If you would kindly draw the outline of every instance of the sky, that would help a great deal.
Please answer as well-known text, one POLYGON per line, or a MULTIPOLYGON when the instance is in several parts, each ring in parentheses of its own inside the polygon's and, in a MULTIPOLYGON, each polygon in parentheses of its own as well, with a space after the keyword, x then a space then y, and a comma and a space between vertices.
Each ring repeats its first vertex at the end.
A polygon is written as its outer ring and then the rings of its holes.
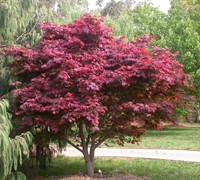
MULTIPOLYGON (((155 7, 157 7, 162 11, 166 13, 167 13, 168 9, 170 8, 170 4, 169 0, 151 0, 151 1, 155 7)), ((89 9, 95 9, 96 0, 88 0, 89 5, 89 9)), ((143 0, 135 0, 136 3, 145 1, 143 0)), ((104 7, 106 3, 110 1, 108 0, 103 0, 105 1, 103 5, 104 7)))

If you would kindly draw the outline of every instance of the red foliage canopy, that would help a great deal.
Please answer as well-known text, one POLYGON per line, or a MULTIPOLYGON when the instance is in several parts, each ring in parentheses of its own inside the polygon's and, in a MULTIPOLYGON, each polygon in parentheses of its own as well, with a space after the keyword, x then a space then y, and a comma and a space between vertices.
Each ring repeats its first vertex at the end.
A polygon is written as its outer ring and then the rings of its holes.
POLYGON ((17 98, 18 109, 16 115, 22 117, 22 126, 44 125, 49 127, 54 134, 64 129, 71 128, 74 123, 85 123, 92 132, 97 131, 100 135, 107 134, 107 137, 113 137, 117 135, 130 135, 138 138, 146 128, 153 127, 159 127, 160 121, 169 120, 174 121, 173 116, 174 108, 181 105, 186 96, 186 94, 182 87, 188 87, 188 77, 183 71, 182 65, 175 60, 176 54, 172 54, 169 50, 160 48, 155 46, 151 43, 151 37, 145 36, 139 37, 130 42, 125 42, 123 38, 114 38, 111 27, 103 25, 103 19, 99 17, 95 17, 89 14, 85 14, 79 19, 70 24, 60 26, 50 23, 41 23, 40 26, 44 33, 43 37, 36 47, 27 46, 26 48, 20 47, 4 48, 3 53, 12 56, 16 59, 10 66, 20 77, 26 77, 25 83, 17 82, 13 83, 17 88, 13 91, 17 98))

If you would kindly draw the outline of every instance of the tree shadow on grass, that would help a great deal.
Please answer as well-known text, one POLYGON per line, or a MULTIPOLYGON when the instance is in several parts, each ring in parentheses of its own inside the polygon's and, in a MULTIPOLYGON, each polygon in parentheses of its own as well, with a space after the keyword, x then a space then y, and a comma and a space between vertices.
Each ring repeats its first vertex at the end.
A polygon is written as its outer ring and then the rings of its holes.
POLYGON ((22 166, 21 170, 27 177, 27 179, 32 180, 34 180, 38 178, 39 177, 43 177, 45 178, 53 176, 60 176, 76 174, 85 174, 86 171, 85 166, 83 159, 84 158, 68 158, 63 156, 59 156, 55 158, 54 157, 51 164, 45 169, 41 169, 37 166, 30 167, 28 163, 28 161, 24 163, 23 168, 22 166))
POLYGON ((164 137, 162 136, 171 136, 180 135, 185 134, 183 135, 189 134, 193 134, 195 130, 196 131, 199 129, 193 128, 165 128, 165 129, 158 131, 154 130, 156 131, 147 131, 147 134, 144 136, 152 136, 150 137, 156 136, 160 137, 160 136, 164 137))

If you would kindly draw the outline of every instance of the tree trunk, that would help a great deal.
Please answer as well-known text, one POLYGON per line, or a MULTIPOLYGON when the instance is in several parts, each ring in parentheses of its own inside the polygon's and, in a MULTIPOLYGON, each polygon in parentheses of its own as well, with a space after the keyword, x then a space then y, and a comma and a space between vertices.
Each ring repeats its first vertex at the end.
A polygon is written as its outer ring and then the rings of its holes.
POLYGON ((81 124, 80 124, 79 128, 79 132, 81 139, 82 146, 83 148, 81 152, 83 153, 86 167, 87 173, 87 174, 89 177, 93 177, 94 175, 94 154, 96 146, 95 145, 95 136, 89 136, 89 133, 86 139, 84 132, 85 130, 86 132, 86 127, 84 123, 83 123, 81 124), (91 138, 91 144, 90 151, 88 151, 88 145, 91 138))
POLYGON ((87 160, 85 159, 86 166, 87 174, 89 177, 93 177, 94 175, 94 161, 91 160, 89 156, 88 156, 87 160))
POLYGON ((85 162, 87 173, 87 174, 89 177, 93 177, 94 175, 94 154, 95 148, 92 146, 91 145, 90 152, 89 154, 88 149, 85 149, 83 152, 85 162))

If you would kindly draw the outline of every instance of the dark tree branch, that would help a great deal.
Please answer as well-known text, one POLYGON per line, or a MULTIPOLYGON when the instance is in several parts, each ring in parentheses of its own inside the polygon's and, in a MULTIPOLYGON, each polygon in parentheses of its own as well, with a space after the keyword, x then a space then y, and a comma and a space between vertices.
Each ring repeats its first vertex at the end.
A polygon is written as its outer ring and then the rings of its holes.
POLYGON ((107 139, 109 138, 111 132, 113 132, 113 130, 116 126, 116 124, 113 124, 107 131, 109 132, 104 136, 101 138, 100 137, 98 141, 95 145, 95 149, 96 148, 101 144, 107 139))
POLYGON ((87 134, 86 144, 87 148, 90 142, 91 136, 90 134, 91 134, 88 126, 86 126, 86 130, 88 135, 87 134))
POLYGON ((78 150, 82 153, 83 153, 83 150, 76 145, 68 139, 66 139, 66 142, 70 144, 72 146, 78 150))
POLYGON ((105 136, 103 137, 99 140, 98 141, 95 145, 95 149, 96 148, 101 144, 107 139, 109 138, 109 136, 105 136))
POLYGON ((79 133, 81 138, 81 142, 83 147, 83 152, 85 149, 86 151, 88 147, 87 146, 84 134, 84 130, 85 124, 81 123, 79 126, 79 133))
POLYGON ((90 142, 90 136, 88 134, 86 141, 86 145, 88 148, 88 146, 90 142))
POLYGON ((107 114, 103 117, 99 123, 99 128, 104 127, 104 126, 108 120, 111 116, 111 114, 109 113, 107 114))
MULTIPOLYGON (((16 42, 20 41, 23 37, 28 35, 32 33, 36 27, 39 21, 39 17, 38 20, 37 18, 35 23, 29 32, 25 32, 23 33, 18 37, 17 38, 15 42, 16 42)), ((36 14, 36 16, 37 16, 37 15, 36 14)))

